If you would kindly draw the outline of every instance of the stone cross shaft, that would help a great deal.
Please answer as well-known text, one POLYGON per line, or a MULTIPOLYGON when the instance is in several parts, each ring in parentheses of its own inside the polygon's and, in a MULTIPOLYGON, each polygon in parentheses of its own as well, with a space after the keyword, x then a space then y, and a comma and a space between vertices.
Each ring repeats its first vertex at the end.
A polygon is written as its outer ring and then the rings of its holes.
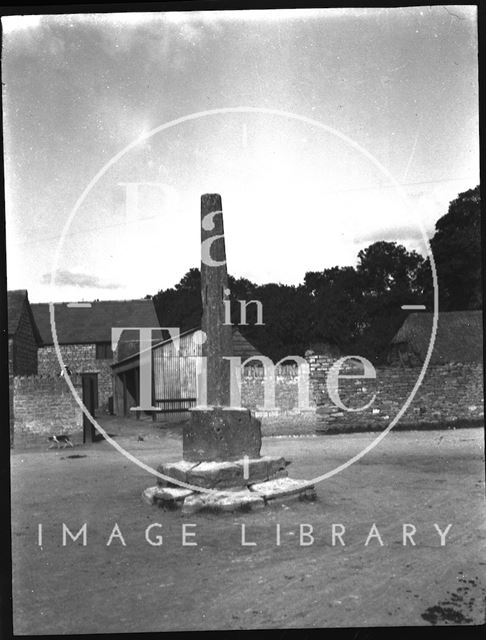
MULTIPOLYGON (((201 287, 203 311, 202 328, 206 335, 202 353, 207 363, 206 387, 207 405, 193 407, 190 411, 191 418, 183 426, 183 456, 185 463, 213 462, 242 460, 246 456, 251 459, 260 458, 261 440, 261 424, 247 408, 231 407, 230 378, 230 361, 223 359, 232 355, 232 326, 225 323, 225 300, 230 299, 227 292, 228 282, 224 238, 221 197, 217 194, 206 194, 201 197, 201 287)), ((239 473, 240 467, 236 464, 231 466, 231 473, 239 473)))
POLYGON ((244 510, 256 505, 263 506, 269 498, 307 494, 309 487, 307 481, 295 481, 287 477, 286 459, 260 455, 262 442, 261 423, 248 408, 230 406, 230 362, 223 358, 232 356, 232 324, 225 324, 225 303, 229 298, 221 198, 219 194, 203 194, 201 198, 201 288, 203 312, 202 329, 207 336, 201 350, 207 364, 206 387, 207 403, 190 408, 190 420, 185 421, 182 430, 183 460, 175 464, 163 465, 158 470, 167 477, 160 486, 147 489, 144 495, 148 502, 173 505, 184 499, 183 513, 192 513, 199 510, 211 509, 244 510), (170 478, 189 484, 191 488, 181 489, 172 485, 170 478), (205 488, 216 490, 207 496, 199 490, 205 488))
POLYGON ((229 300, 228 289, 228 282, 221 196, 217 194, 203 194, 201 198, 201 290, 203 311, 202 320, 202 329, 208 337, 203 345, 203 354, 207 359, 207 405, 212 406, 230 406, 230 363, 222 357, 233 355, 232 344, 232 325, 225 325, 225 309, 224 300, 229 300))

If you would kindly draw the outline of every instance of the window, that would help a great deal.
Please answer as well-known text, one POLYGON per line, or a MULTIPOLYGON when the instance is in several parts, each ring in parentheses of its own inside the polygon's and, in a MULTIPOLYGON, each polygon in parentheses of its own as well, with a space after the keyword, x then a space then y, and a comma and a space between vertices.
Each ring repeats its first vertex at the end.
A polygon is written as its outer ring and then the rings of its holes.
POLYGON ((113 352, 111 348, 111 344, 107 342, 108 343, 96 343, 96 359, 113 359, 113 352))

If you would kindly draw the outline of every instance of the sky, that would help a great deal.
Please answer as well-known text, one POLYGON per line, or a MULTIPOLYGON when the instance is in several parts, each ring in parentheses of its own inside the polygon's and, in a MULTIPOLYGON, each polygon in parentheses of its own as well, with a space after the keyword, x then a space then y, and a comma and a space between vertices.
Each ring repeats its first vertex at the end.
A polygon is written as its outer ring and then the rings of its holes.
POLYGON ((257 283, 276 282, 299 284, 307 271, 356 264, 358 251, 378 240, 395 241, 426 255, 421 225, 429 238, 452 198, 479 183, 477 31, 475 6, 424 7, 411 8, 278 10, 18 16, 2 18, 5 181, 8 289, 25 288, 32 302, 139 298, 176 284, 189 268, 200 265, 200 195, 211 191, 222 194, 228 269, 234 277, 245 277, 257 283), (105 172, 86 194, 73 216, 73 209, 90 182, 105 167, 105 172), (401 184, 407 200, 401 199, 394 181, 401 184), (116 162, 113 158, 131 144, 131 148, 116 162))

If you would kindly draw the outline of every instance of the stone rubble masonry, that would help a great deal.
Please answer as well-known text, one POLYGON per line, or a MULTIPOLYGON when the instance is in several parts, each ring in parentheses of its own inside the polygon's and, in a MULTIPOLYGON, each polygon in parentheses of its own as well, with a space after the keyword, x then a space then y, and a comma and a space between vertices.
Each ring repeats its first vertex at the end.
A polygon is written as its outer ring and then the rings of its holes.
MULTIPOLYGON (((38 376, 17 376, 12 379, 14 426, 14 446, 24 446, 44 444, 48 445, 47 437, 51 435, 69 434, 74 444, 82 442, 83 427, 82 412, 64 379, 57 376, 38 376)), ((82 389, 76 380, 75 388, 80 395, 82 389)))
MULTIPOLYGON (((302 414, 298 406, 298 370, 297 366, 284 365, 276 368, 275 377, 275 410, 263 410, 264 400, 264 382, 263 367, 246 367, 242 373, 241 396, 241 402, 242 406, 247 407, 253 411, 256 417, 265 417, 281 416, 284 414, 294 415, 296 413, 302 414)), ((315 412, 315 405, 311 393, 309 413, 315 412)))
MULTIPOLYGON (((299 410, 297 402, 297 367, 278 367, 276 374, 276 411, 263 411, 263 369, 248 367, 242 377, 241 404, 251 409, 262 422, 262 436, 303 433, 352 431, 384 429, 398 412, 411 392, 420 374, 420 367, 381 366, 376 368, 376 379, 339 379, 339 395, 344 405, 353 408, 358 408, 367 404, 375 393, 376 398, 369 408, 363 411, 343 411, 334 404, 328 394, 327 381, 329 370, 337 358, 328 355, 306 354, 310 369, 310 410, 303 412, 299 410)), ((451 363, 444 365, 430 365, 411 405, 399 421, 397 428, 404 426, 410 427, 470 424, 479 423, 484 417, 483 381, 482 363, 451 363)), ((340 373, 358 375, 362 373, 362 365, 349 363, 340 373)))
MULTIPOLYGON (((73 374, 78 373, 98 373, 98 405, 101 410, 107 410, 109 397, 113 395, 111 366, 113 359, 96 359, 96 345, 94 344, 82 344, 60 345, 61 354, 65 365, 69 367, 73 374)), ((50 345, 39 348, 38 355, 38 374, 55 376, 60 374, 61 368, 55 349, 54 345, 50 345)))
MULTIPOLYGON (((412 390, 420 371, 417 367, 404 368, 396 366, 378 367, 376 380, 340 380, 339 393, 345 406, 355 407, 364 406, 376 392, 376 399, 369 409, 358 412, 342 411, 332 403, 327 391, 326 382, 329 370, 336 358, 325 355, 306 355, 310 366, 310 410, 302 413, 297 407, 297 367, 288 366, 278 367, 276 374, 276 411, 263 411, 263 370, 257 367, 247 367, 242 378, 242 405, 250 408, 262 422, 262 435, 278 435, 321 432, 326 433, 384 429, 397 413, 412 390)), ((13 435, 12 415, 16 414, 15 443, 37 440, 53 433, 69 432, 73 425, 82 432, 82 414, 63 379, 58 377, 60 366, 53 346, 39 348, 39 376, 9 377, 11 408, 11 436, 13 435)), ((478 422, 484 418, 483 375, 481 364, 451 364, 430 366, 412 404, 395 428, 406 426, 419 428, 425 424, 436 425, 478 422)), ((112 392, 110 360, 95 360, 96 348, 94 344, 81 345, 61 345, 62 357, 73 372, 97 372, 99 380, 99 405, 104 406, 112 392)), ((73 376, 73 383, 80 384, 80 377, 73 376)), ((342 371, 346 373, 360 371, 342 371)))
MULTIPOLYGON (((358 408, 367 404, 375 393, 376 398, 369 408, 362 411, 343 411, 334 405, 329 396, 326 383, 328 371, 333 361, 326 357, 313 355, 308 357, 313 398, 316 405, 316 417, 319 432, 333 432, 384 429, 397 414, 412 391, 420 373, 420 367, 409 367, 389 366, 376 368, 376 379, 341 379, 339 383, 339 394, 344 406, 358 408)), ((479 422, 484 418, 483 379, 482 363, 450 363, 445 365, 435 365, 429 366, 422 382, 409 408, 401 418, 397 426, 417 427, 451 424, 451 426, 479 422)), ((359 370, 349 370, 342 373, 362 373, 362 367, 358 365, 359 370)))

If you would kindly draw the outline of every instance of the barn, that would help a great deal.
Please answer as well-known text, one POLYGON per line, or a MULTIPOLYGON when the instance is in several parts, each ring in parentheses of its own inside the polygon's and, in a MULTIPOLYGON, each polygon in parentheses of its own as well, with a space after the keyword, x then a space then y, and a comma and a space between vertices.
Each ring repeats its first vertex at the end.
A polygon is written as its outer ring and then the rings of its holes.
MULTIPOLYGON (((483 323, 481 310, 463 311, 440 312, 435 343, 430 364, 435 365, 442 365, 452 363, 483 363, 483 323)), ((425 359, 429 346, 433 323, 433 313, 414 312, 408 316, 393 339, 389 356, 390 363, 403 366, 421 366, 425 359)))
MULTIPOLYGON (((152 391, 153 405, 160 410, 153 418, 163 419, 167 414, 177 418, 185 416, 187 411, 196 404, 196 366, 197 358, 202 356, 202 348, 196 337, 199 327, 180 334, 178 355, 171 339, 164 340, 153 346, 151 351, 152 367, 152 391)), ((136 353, 116 362, 112 366, 114 386, 114 410, 117 415, 124 416, 132 415, 131 409, 139 405, 139 370, 140 354, 136 353)), ((261 356, 260 352, 234 327, 233 332, 233 355, 241 357, 242 361, 254 356, 261 356)))
MULTIPOLYGON (((111 329, 118 327, 160 327, 152 299, 136 299, 132 300, 95 301, 87 303, 55 303, 55 320, 58 343, 64 363, 72 373, 81 375, 83 387, 83 400, 93 413, 98 408, 104 411, 111 409, 111 398, 113 391, 111 364, 117 359, 138 351, 138 333, 133 331, 125 331, 122 335, 117 352, 111 350, 111 329)), ((52 336, 49 303, 32 304, 32 311, 40 333, 43 343, 38 352, 38 373, 45 375, 59 375, 61 370, 52 336)))
POLYGON ((9 375, 36 375, 38 371, 38 349, 42 344, 42 339, 36 324, 26 290, 12 290, 7 292, 8 332, 8 347, 9 375))
POLYGON ((14 441, 14 379, 18 376, 35 376, 38 371, 38 349, 42 344, 42 340, 33 315, 26 290, 12 290, 7 292, 8 341, 9 389, 9 407, 10 441, 12 446, 14 441))

